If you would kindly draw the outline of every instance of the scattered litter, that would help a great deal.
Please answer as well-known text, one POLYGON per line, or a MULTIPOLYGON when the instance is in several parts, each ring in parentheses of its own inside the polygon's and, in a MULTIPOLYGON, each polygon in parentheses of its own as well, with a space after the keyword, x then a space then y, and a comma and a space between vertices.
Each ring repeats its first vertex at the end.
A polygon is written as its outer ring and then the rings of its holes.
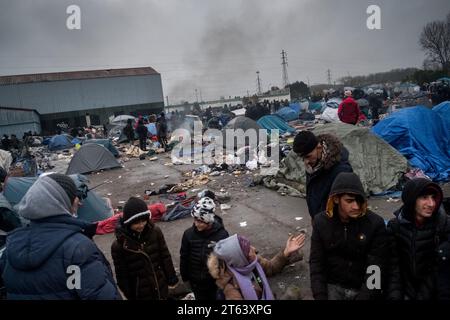
POLYGON ((249 161, 247 161, 246 166, 249 170, 254 170, 258 168, 258 163, 256 159, 249 161))
POLYGON ((232 207, 229 205, 225 204, 221 204, 220 207, 221 210, 228 210, 232 207))
POLYGON ((390 203, 394 202, 395 203, 400 201, 400 199, 398 198, 395 199, 390 197, 390 198, 386 201, 390 203))
POLYGON ((215 195, 217 200, 222 201, 229 201, 230 199, 231 198, 229 193, 227 192, 222 193, 222 192, 220 193, 216 193, 215 195))
POLYGON ((140 198, 140 195, 135 195, 135 197, 140 198))
POLYGON ((112 193, 107 193, 107 196, 112 196, 112 193))
POLYGON ((295 279, 300 279, 300 276, 295 276, 295 279))
POLYGON ((220 192, 225 192, 226 191, 223 187, 222 189, 221 187, 220 192))
POLYGON ((123 176, 119 176, 118 179, 121 179, 122 177, 123 176))
POLYGON ((170 175, 165 175, 164 178, 168 178, 169 176, 170 175))
POLYGON ((118 202, 119 204, 123 204, 127 201, 120 201, 118 202))
POLYGON ((153 183, 150 183, 151 186, 154 186, 155 183, 151 182, 153 183))
POLYGON ((295 267, 295 263, 291 264, 290 263, 289 267, 295 267))
POLYGON ((295 221, 296 219, 298 221, 303 219, 303 217, 295 217, 295 221))
POLYGON ((218 171, 214 171, 209 174, 211 176, 218 176, 222 174, 218 171))
POLYGON ((158 159, 157 157, 153 157, 148 159, 150 160, 148 161, 154 161, 158 159))
POLYGON ((244 222, 240 222, 240 227, 246 227, 247 226, 247 222, 245 220, 244 222))

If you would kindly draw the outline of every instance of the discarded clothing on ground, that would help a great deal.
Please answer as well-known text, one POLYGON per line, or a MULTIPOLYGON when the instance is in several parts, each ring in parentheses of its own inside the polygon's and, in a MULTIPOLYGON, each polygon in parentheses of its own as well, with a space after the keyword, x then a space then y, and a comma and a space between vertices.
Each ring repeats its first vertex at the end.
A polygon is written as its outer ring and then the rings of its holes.
POLYGON ((196 196, 193 196, 181 202, 175 204, 175 206, 167 211, 165 215, 164 214, 160 221, 172 221, 178 219, 184 218, 190 216, 192 208, 193 208, 196 202, 195 203, 196 196))
MULTIPOLYGON (((104 220, 98 222, 96 232, 97 235, 101 235, 110 233, 114 233, 117 223, 122 216, 124 212, 118 212, 111 217, 104 220)), ((166 212, 166 206, 162 203, 156 203, 148 205, 148 208, 151 213, 151 221, 157 221, 161 220, 161 218, 166 212)))

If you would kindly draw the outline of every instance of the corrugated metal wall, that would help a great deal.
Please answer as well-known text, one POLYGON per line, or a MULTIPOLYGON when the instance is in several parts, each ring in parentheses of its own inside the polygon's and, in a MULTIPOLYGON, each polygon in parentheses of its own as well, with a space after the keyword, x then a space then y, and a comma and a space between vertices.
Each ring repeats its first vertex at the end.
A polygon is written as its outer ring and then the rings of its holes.
POLYGON ((91 79, 45 82, 20 84, 16 85, 6 85, 0 86, 0 105, 27 108, 31 107, 37 110, 41 115, 62 112, 121 106, 155 103, 164 101, 162 89, 161 77, 158 73, 157 75, 133 76, 91 79))
POLYGON ((5 134, 9 135, 14 134, 20 139, 22 138, 24 132, 30 131, 39 133, 41 132, 41 128, 39 116, 36 112, 32 111, 5 109, 0 108, 0 136, 4 136, 2 135, 5 134))

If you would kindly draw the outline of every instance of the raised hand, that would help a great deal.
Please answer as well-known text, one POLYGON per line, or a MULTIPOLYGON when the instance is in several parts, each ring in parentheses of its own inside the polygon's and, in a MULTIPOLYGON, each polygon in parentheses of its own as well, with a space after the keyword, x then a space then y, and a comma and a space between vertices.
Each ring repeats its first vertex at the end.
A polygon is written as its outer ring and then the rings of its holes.
POLYGON ((288 239, 286 243, 286 246, 284 250, 284 255, 288 258, 291 254, 300 249, 304 246, 306 237, 305 238, 305 234, 301 234, 296 236, 291 235, 288 239))

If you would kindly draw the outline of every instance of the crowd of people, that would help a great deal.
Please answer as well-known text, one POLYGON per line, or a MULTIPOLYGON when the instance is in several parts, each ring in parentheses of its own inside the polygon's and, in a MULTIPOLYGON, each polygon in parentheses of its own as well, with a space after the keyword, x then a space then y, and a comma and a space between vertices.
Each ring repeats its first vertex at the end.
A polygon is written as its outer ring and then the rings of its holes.
MULTIPOLYGON (((196 300, 272 300, 280 297, 275 296, 267 278, 283 271, 291 256, 303 248, 307 234, 290 235, 283 250, 270 259, 262 257, 244 234, 228 234, 225 221, 216 214, 216 198, 214 192, 207 190, 199 194, 191 212, 193 223, 180 238, 180 275, 176 273, 173 261, 162 231, 151 219, 152 213, 143 199, 131 197, 126 203, 116 229, 116 238, 110 248, 115 271, 115 280, 108 262, 92 240, 96 226, 75 218, 80 201, 73 179, 61 174, 43 175, 35 182, 18 206, 19 215, 30 222, 26 227, 17 228, 8 235, 5 249, 0 260, 0 273, 8 299, 140 299, 163 300, 171 298, 170 292, 182 283, 193 292, 196 300), (77 266, 81 282, 68 287, 68 268, 77 266)), ((450 299, 449 269, 450 247, 450 218, 442 207, 443 193, 440 186, 427 179, 417 178, 407 182, 402 193, 402 206, 388 222, 368 208, 367 197, 359 177, 353 171, 348 161, 348 152, 336 137, 329 135, 316 136, 308 131, 301 131, 294 140, 294 150, 305 164, 307 179, 307 203, 313 227, 309 261, 312 294, 316 300, 423 300, 450 299)))
MULTIPOLYGON (((81 199, 73 180, 65 175, 55 173, 39 177, 17 206, 18 215, 26 221, 26 226, 16 228, 8 234, 5 248, 0 259, 0 286, 6 299, 92 299, 165 300, 173 298, 170 292, 182 284, 194 294, 196 300, 270 300, 281 298, 273 293, 268 278, 283 271, 292 256, 304 247, 308 236, 303 232, 289 236, 283 249, 270 259, 261 256, 248 238, 242 234, 230 235, 226 228, 227 221, 216 214, 216 197, 213 191, 200 192, 191 211, 192 224, 181 236, 179 275, 176 270, 162 230, 151 220, 152 214, 144 200, 134 197, 128 199, 116 227, 115 239, 111 245, 111 253, 115 274, 115 279, 110 264, 92 239, 96 229, 96 223, 88 223, 75 218, 81 199)), ((425 178, 410 179, 405 185, 401 195, 402 205, 388 222, 369 208, 367 196, 358 175, 354 173, 349 160, 349 152, 335 135, 329 134, 314 135, 311 131, 301 131, 294 137, 293 150, 303 162, 306 173, 306 200, 312 227, 309 267, 311 291, 315 300, 450 300, 450 217, 443 207, 444 194, 439 185, 425 178)), ((170 128, 176 127, 182 119, 176 112, 128 122, 123 131, 131 143, 138 136, 140 148, 146 150, 148 136, 156 136, 162 147, 166 148, 170 128)), ((346 92, 337 113, 343 122, 355 125, 364 118, 350 90, 346 92)), ((282 105, 266 101, 262 104, 248 105, 246 113, 249 117, 259 117, 260 113, 269 113, 282 105)), ((201 114, 209 123, 216 116, 209 107, 201 114)), ((220 114, 232 113, 227 107, 220 114)))

